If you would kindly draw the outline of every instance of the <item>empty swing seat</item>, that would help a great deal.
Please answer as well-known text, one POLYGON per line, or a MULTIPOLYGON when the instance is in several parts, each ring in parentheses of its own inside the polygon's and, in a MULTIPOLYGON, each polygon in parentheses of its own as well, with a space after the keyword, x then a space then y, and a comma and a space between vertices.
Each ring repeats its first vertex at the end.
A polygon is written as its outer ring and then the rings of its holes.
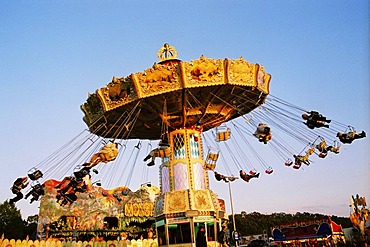
POLYGON ((266 174, 272 174, 273 172, 273 171, 272 167, 268 167, 265 171, 266 174))
POLYGON ((43 173, 39 170, 35 168, 31 168, 33 169, 29 170, 28 175, 29 178, 34 181, 39 179, 39 178, 43 177, 43 173))
POLYGON ((222 126, 224 127, 219 127, 217 130, 216 140, 219 142, 221 141, 225 141, 229 139, 230 137, 231 132, 229 128, 222 126))
POLYGON ((205 169, 208 170, 214 170, 216 166, 216 161, 218 160, 219 154, 219 150, 216 150, 210 149, 207 155, 207 159, 205 161, 205 169))

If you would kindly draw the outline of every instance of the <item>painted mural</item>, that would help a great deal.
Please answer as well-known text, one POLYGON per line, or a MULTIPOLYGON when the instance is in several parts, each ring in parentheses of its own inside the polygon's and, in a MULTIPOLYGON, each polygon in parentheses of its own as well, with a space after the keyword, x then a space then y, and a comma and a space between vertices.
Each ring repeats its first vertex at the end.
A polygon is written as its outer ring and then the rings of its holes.
POLYGON ((149 184, 142 185, 137 191, 133 192, 127 187, 123 186, 108 190, 92 184, 88 181, 86 191, 81 193, 76 193, 76 197, 74 201, 66 200, 61 196, 60 191, 63 181, 49 180, 44 183, 45 195, 41 198, 39 216, 38 233, 43 236, 59 232, 74 231, 102 231, 106 230, 115 231, 130 231, 130 223, 134 222, 139 223, 143 223, 147 221, 153 220, 153 212, 155 199, 161 191, 158 188, 149 184))

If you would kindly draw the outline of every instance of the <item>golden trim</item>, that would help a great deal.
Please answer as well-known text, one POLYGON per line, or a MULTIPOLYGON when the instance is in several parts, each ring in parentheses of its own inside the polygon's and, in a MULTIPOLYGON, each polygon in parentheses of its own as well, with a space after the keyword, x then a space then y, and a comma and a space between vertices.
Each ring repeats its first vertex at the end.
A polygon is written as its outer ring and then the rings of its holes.
POLYGON ((101 89, 100 89, 96 91, 97 95, 99 98, 102 104, 102 107, 105 112, 109 110, 109 108, 104 96, 104 94, 101 89))
POLYGON ((130 76, 135 88, 137 94, 137 98, 140 99, 142 98, 143 94, 139 81, 136 75, 137 74, 131 74, 130 76))

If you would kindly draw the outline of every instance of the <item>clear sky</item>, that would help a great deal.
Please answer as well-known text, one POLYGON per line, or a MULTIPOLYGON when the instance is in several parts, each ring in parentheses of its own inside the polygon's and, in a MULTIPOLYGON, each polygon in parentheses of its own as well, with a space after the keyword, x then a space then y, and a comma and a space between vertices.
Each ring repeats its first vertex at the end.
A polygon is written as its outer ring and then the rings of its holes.
MULTIPOLYGON (((365 0, 351 1, 333 0, 319 1, 163 1, 10 1, 0 1, 0 107, 1 111, 0 132, 3 139, 0 143, 2 171, 0 175, 0 202, 13 197, 9 189, 16 178, 27 174, 28 170, 39 163, 86 128, 82 120, 83 114, 80 108, 90 93, 110 82, 113 76, 124 77, 150 67, 157 61, 156 52, 166 41, 177 48, 180 60, 187 61, 198 59, 203 53, 206 57, 235 59, 241 56, 248 61, 261 64, 272 77, 270 90, 271 94, 306 109, 319 110, 337 121, 351 125, 370 134, 369 59, 369 2, 365 0)), ((340 154, 318 162, 309 167, 298 171, 285 167, 283 163, 274 164, 274 173, 249 183, 237 181, 232 184, 235 212, 245 211, 249 213, 255 211, 268 214, 275 212, 307 212, 343 216, 349 216, 349 197, 357 193, 370 199, 370 143, 367 137, 345 147, 340 154)), ((230 214, 228 189, 226 184, 217 182, 210 175, 211 189, 226 201, 227 210, 230 214)), ((17 203, 24 217, 38 212, 38 205, 24 200, 17 203)), ((143 181, 140 178, 143 167, 135 171, 130 186, 135 191, 143 181)), ((158 167, 152 167, 149 176, 152 183, 158 183, 158 167)), ((232 172, 237 175, 236 167, 232 172)))

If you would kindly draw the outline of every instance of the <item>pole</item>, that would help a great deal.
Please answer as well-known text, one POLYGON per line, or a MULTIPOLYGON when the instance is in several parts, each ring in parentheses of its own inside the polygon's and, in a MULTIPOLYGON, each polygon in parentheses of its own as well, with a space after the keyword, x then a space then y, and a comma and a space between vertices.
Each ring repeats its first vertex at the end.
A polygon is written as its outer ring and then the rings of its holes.
MULTIPOLYGON (((233 232, 236 232, 236 225, 235 221, 234 210, 232 198, 231 183, 231 181, 228 181, 229 189, 230 202, 231 206, 232 215, 233 223, 233 232)), ((238 247, 238 241, 235 241, 235 246, 238 247)))

